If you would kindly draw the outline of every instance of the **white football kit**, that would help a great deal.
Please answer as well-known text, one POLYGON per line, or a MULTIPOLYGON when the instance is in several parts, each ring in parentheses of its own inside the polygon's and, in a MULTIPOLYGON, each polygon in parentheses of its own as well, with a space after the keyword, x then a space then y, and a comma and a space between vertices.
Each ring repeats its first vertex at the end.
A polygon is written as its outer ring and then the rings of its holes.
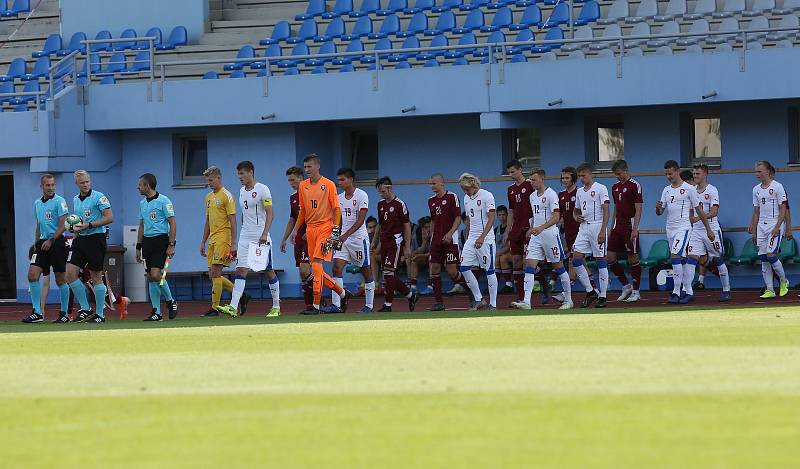
POLYGON ((606 256, 607 242, 600 244, 598 241, 598 236, 602 228, 603 216, 603 206, 610 203, 609 193, 605 186, 594 181, 588 190, 584 187, 579 187, 576 192, 576 207, 580 210, 583 221, 580 225, 577 237, 573 245, 573 251, 598 258, 606 256))
MULTIPOLYGON (((369 238, 365 222, 357 230, 346 239, 342 245, 341 249, 334 252, 333 258, 344 260, 350 264, 362 267, 368 267, 370 264, 369 238)), ((343 191, 338 197, 341 211, 342 221, 342 234, 348 231, 357 221, 360 210, 368 210, 369 202, 367 193, 361 189, 356 188, 352 196, 349 199, 343 191)))
POLYGON ((787 203, 787 196, 783 186, 776 181, 771 181, 767 187, 763 187, 760 183, 753 188, 753 206, 759 208, 759 217, 757 223, 757 244, 759 256, 772 253, 777 253, 784 233, 785 224, 781 224, 779 235, 775 237, 772 236, 772 231, 776 226, 780 213, 780 208, 781 204, 787 203))
MULTIPOLYGON (((249 190, 243 186, 240 188, 239 203, 242 215, 242 224, 237 249, 237 266, 249 269, 248 258, 249 244, 258 243, 265 227, 266 221, 266 207, 272 206, 271 192, 267 186, 261 183, 257 183, 249 190)), ((261 247, 267 250, 267 270, 272 270, 272 250, 271 239, 268 233, 266 244, 261 247)))
MULTIPOLYGON (((526 258, 553 263, 563 260, 564 252, 559 233, 557 224, 547 228, 537 235, 532 235, 528 243, 526 258)), ((532 209, 531 227, 537 227, 543 225, 550 219, 554 212, 559 212, 559 199, 557 193, 548 187, 543 193, 533 192, 529 197, 532 209)))
MULTIPOLYGON (((687 255, 698 256, 702 256, 706 255, 711 259, 724 257, 724 251, 723 238, 720 225, 719 224, 718 217, 708 218, 709 225, 715 237, 714 241, 710 240, 702 221, 698 221, 693 224, 687 255)), ((719 208, 719 193, 715 186, 708 184, 702 192, 697 191, 700 204, 707 215, 715 205, 719 208)))
POLYGON ((690 218, 690 211, 699 205, 699 200, 697 192, 695 188, 686 182, 682 182, 680 186, 676 188, 671 185, 665 187, 662 192, 661 201, 667 217, 666 224, 667 239, 669 243, 671 254, 681 257, 687 257, 687 248, 692 228, 690 218))
POLYGON ((475 248, 475 242, 483 232, 488 221, 488 213, 495 210, 495 199, 491 193, 483 189, 479 189, 475 195, 471 196, 465 194, 463 206, 469 221, 469 235, 464 244, 461 254, 461 266, 476 266, 486 270, 487 274, 494 273, 495 241, 494 229, 489 230, 480 248, 475 248))

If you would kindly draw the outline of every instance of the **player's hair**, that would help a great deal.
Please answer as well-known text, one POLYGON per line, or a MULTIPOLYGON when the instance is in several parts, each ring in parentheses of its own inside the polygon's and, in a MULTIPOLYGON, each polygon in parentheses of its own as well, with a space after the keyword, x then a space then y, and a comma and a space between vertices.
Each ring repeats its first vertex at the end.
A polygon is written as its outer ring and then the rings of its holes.
POLYGON ((681 171, 680 174, 681 179, 685 182, 687 182, 691 183, 693 179, 693 174, 691 170, 686 169, 681 171))
POLYGON ((340 168, 337 172, 337 176, 344 176, 351 179, 355 179, 355 172, 350 168, 340 168))
POLYGON ((151 189, 155 190, 157 186, 157 181, 156 176, 151 173, 145 173, 140 176, 140 179, 144 180, 144 182, 148 184, 148 185, 151 189))
POLYGON ((206 169, 203 173, 203 176, 207 177, 212 176, 217 176, 221 177, 222 175, 221 171, 218 167, 214 166, 210 166, 210 167, 206 169))
POLYGON ((46 173, 42 175, 40 179, 40 185, 43 184, 46 179, 55 179, 55 177, 53 174, 49 173, 46 173))
POLYGON ((84 176, 88 178, 92 178, 91 177, 88 171, 84 170, 76 170, 74 173, 74 177, 76 181, 79 176, 84 176))
POLYGON ((380 178, 379 178, 376 183, 374 187, 379 188, 384 185, 391 186, 393 185, 392 181, 389 176, 384 176, 380 178))
POLYGON ((377 224, 377 220, 374 216, 370 216, 366 218, 365 224, 367 224, 373 222, 377 224))
POLYGON ((237 164, 236 168, 237 172, 243 170, 253 172, 255 171, 254 166, 252 162, 247 160, 241 162, 237 164))
POLYGON ((287 176, 294 175, 298 176, 302 178, 303 176, 303 169, 297 166, 292 166, 286 170, 286 174, 287 176))
POLYGON ((318 165, 320 162, 320 158, 317 154, 313 153, 310 154, 303 158, 303 163, 315 161, 318 165))
POLYGON ((568 173, 570 176, 573 184, 577 182, 577 169, 571 166, 567 166, 561 169, 562 174, 563 173, 568 173))
POLYGON ((769 161, 765 160, 760 160, 756 162, 756 166, 760 165, 764 167, 769 173, 770 175, 774 176, 776 172, 775 168, 769 161))
POLYGON ((591 172, 594 170, 593 169, 592 165, 586 162, 584 162, 579 165, 576 170, 576 173, 579 173, 587 171, 591 172))
POLYGON ((504 205, 500 205, 496 207, 496 212, 503 212, 508 213, 508 210, 506 206, 504 205))
POLYGON ((538 168, 531 171, 531 176, 535 175, 539 175, 540 176, 544 179, 546 175, 546 174, 545 170, 541 168, 538 168))
POLYGON ((671 169, 678 170, 681 168, 680 167, 677 161, 673 160, 669 160, 664 163, 664 169, 671 169))
POLYGON ((700 163, 701 164, 697 164, 693 165, 693 169, 697 169, 701 170, 707 174, 709 173, 709 169, 708 165, 700 163))
POLYGON ((509 169, 514 168, 519 170, 522 169, 522 163, 517 159, 511 159, 506 165, 506 169, 509 169))
POLYGON ((481 185, 480 179, 476 176, 470 173, 464 172, 459 178, 459 185, 469 187, 474 187, 480 189, 481 185))
POLYGON ((445 179, 442 173, 438 172, 431 174, 431 179, 436 178, 440 178, 443 180, 445 179))
POLYGON ((612 164, 611 168, 612 172, 623 171, 627 171, 628 169, 628 165, 626 161, 621 159, 616 161, 612 164))

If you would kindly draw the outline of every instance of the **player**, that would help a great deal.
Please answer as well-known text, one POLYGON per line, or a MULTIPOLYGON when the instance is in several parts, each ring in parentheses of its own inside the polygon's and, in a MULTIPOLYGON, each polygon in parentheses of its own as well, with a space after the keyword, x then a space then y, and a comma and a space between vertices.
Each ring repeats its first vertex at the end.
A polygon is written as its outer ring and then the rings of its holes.
POLYGON ((488 309, 496 309, 498 282, 494 267, 495 243, 493 228, 496 216, 494 196, 486 190, 481 188, 481 182, 477 177, 469 173, 463 173, 459 179, 459 183, 465 194, 464 199, 464 209, 468 218, 466 238, 461 255, 461 264, 460 269, 473 296, 473 301, 469 311, 488 309), (490 297, 488 305, 483 298, 479 284, 472 271, 473 267, 483 269, 486 273, 490 297))
POLYGON ((289 238, 293 230, 300 210, 298 190, 299 186, 303 179, 303 169, 296 166, 288 168, 286 172, 287 179, 289 184, 295 192, 290 197, 290 214, 281 242, 281 252, 286 253, 286 240, 290 240, 293 245, 293 249, 296 266, 299 270, 305 305, 305 311, 313 311, 313 280, 310 262, 308 256, 308 247, 306 239, 306 225, 299 226, 296 238, 289 238))
MULTIPOLYGON (((334 281, 342 288, 344 284, 342 274, 347 263, 359 267, 364 280, 365 300, 365 306, 358 312, 365 313, 373 312, 375 285, 370 264, 370 241, 365 222, 369 206, 368 195, 362 189, 356 188, 354 183, 355 173, 351 168, 342 168, 337 173, 337 178, 339 185, 343 192, 338 195, 338 199, 342 215, 342 234, 339 240, 342 246, 333 253, 333 273, 334 281)), ((341 297, 333 291, 332 296, 332 304, 337 307, 341 307, 341 297)))
POLYGON ((501 284, 498 294, 514 293, 513 273, 513 261, 507 241, 508 231, 507 232, 508 214, 508 208, 504 205, 498 205, 496 211, 498 222, 497 226, 494 228, 497 250, 495 257, 495 262, 496 270, 500 275, 500 280, 501 284))
POLYGON ((692 222, 692 233, 689 244, 688 251, 689 258, 697 264, 702 256, 707 256, 708 262, 713 262, 717 267, 722 285, 721 302, 730 301, 730 281, 727 267, 724 261, 724 250, 723 237, 718 219, 718 214, 720 206, 719 195, 717 188, 708 182, 708 166, 704 164, 695 164, 693 168, 693 176, 700 203, 708 218, 708 223, 715 236, 714 241, 710 240, 699 217, 691 213, 690 217, 692 222))
POLYGON ((241 161, 236 167, 239 179, 242 184, 239 196, 239 205, 242 212, 242 223, 237 250, 237 266, 231 299, 228 305, 218 307, 217 310, 235 317, 239 308, 242 315, 246 313, 249 296, 245 294, 246 278, 251 268, 248 260, 250 245, 257 244, 259 249, 264 250, 268 260, 264 273, 267 278, 272 299, 272 307, 265 317, 275 317, 280 316, 280 287, 279 280, 272 266, 272 241, 269 233, 274 217, 272 197, 269 188, 265 185, 255 180, 253 163, 249 161, 241 161))
POLYGON ((30 257, 30 265, 28 273, 29 286, 33 312, 21 321, 24 323, 42 323, 44 314, 42 288, 40 278, 45 272, 45 281, 49 283, 48 277, 50 269, 54 271, 60 295, 60 313, 55 323, 69 323, 68 313, 70 289, 65 277, 67 257, 67 250, 64 237, 65 221, 68 211, 67 203, 64 198, 56 193, 56 180, 52 174, 43 174, 40 179, 40 185, 43 196, 34 202, 34 212, 36 220, 34 251, 30 257))
POLYGON ((783 185, 774 180, 775 168, 767 160, 757 161, 755 168, 755 174, 760 183, 753 188, 753 213, 749 229, 753 242, 758 248, 766 289, 760 298, 767 299, 776 297, 773 285, 773 272, 779 276, 779 296, 784 296, 788 293, 789 283, 781 262, 777 256, 784 230, 788 201, 783 185))
POLYGON ((395 274, 398 267, 402 248, 405 257, 411 257, 411 225, 409 219, 409 214, 405 203, 394 194, 391 178, 384 176, 377 181, 376 187, 382 199, 378 203, 378 215, 379 222, 373 242, 373 250, 379 242, 383 269, 385 302, 379 312, 391 312, 394 294, 395 291, 406 297, 408 301, 409 311, 413 312, 419 297, 417 293, 410 290, 395 274))
POLYGON ((428 311, 441 311, 445 310, 441 277, 442 264, 449 275, 455 285, 461 284, 466 288, 465 280, 458 268, 459 256, 459 250, 458 239, 455 235, 461 223, 461 210, 458 196, 445 188, 445 181, 442 173, 434 173, 430 179, 431 190, 435 194, 428 199, 428 204, 431 220, 431 234, 429 264, 429 274, 434 294, 434 303, 428 311))
MULTIPOLYGON (((523 271, 525 248, 527 242, 526 237, 529 227, 530 219, 532 215, 529 197, 533 190, 531 183, 526 179, 522 169, 522 165, 519 160, 513 159, 506 164, 507 174, 515 181, 507 190, 508 203, 507 244, 512 256, 514 282, 517 294, 517 301, 524 300, 524 278, 523 271)), ((540 280, 544 289, 547 283, 540 280)))
POLYGON ((102 193, 92 189, 90 174, 84 170, 78 170, 73 173, 75 181, 80 193, 73 198, 73 212, 82 217, 82 222, 75 226, 72 231, 77 235, 73 242, 67 260, 66 275, 68 283, 80 305, 80 309, 73 322, 105 323, 104 306, 107 289, 102 280, 102 275, 106 251, 106 226, 113 222, 113 215, 108 198, 102 193), (96 313, 92 314, 89 305, 86 288, 79 278, 81 269, 88 268, 90 272, 95 297, 99 299, 96 303, 96 313))
POLYGON ((593 181, 592 167, 587 163, 583 163, 577 167, 577 174, 582 184, 576 193, 576 205, 573 210, 575 219, 580 223, 578 234, 573 247, 573 264, 576 270, 577 277, 584 286, 587 293, 581 307, 588 308, 597 300, 596 308, 605 308, 607 303, 608 271, 606 259, 606 241, 610 202, 607 188, 603 185, 593 181), (599 293, 592 285, 584 261, 585 256, 593 256, 597 264, 598 272, 599 293))
POLYGON ((209 275, 212 282, 212 302, 211 309, 202 316, 207 317, 217 317, 221 313, 218 309, 223 291, 233 291, 233 283, 221 275, 223 268, 229 266, 231 261, 237 256, 236 237, 236 205, 232 194, 223 186, 221 170, 215 166, 211 166, 203 172, 211 191, 205 196, 205 204, 206 212, 203 236, 200 247, 201 256, 208 258, 209 275))
POLYGON ((332 260, 331 245, 339 242, 341 233, 341 212, 334 182, 320 175, 320 158, 315 153, 304 157, 304 169, 309 177, 300 183, 298 190, 300 208, 292 236, 296 240, 299 229, 305 224, 309 256, 313 275, 313 302, 312 309, 301 314, 319 314, 323 312, 346 312, 350 294, 336 283, 324 270, 323 262, 332 260), (323 284, 342 297, 340 307, 331 306, 324 311, 320 310, 323 284))
POLYGON ((629 176, 627 162, 623 160, 616 160, 612 166, 612 170, 618 182, 612 186, 612 197, 614 201, 614 220, 612 229, 609 235, 607 257, 609 270, 614 273, 623 286, 622 292, 616 301, 635 302, 640 300, 641 268, 639 254, 639 229, 643 206, 642 189, 641 185, 629 176), (626 254, 631 274, 631 282, 629 283, 623 266, 617 262, 617 256, 626 254))
POLYGON ((527 233, 530 238, 527 248, 525 274, 525 294, 523 302, 515 302, 511 304, 511 308, 527 310, 531 309, 531 298, 534 282, 534 276, 539 267, 539 262, 547 262, 551 263, 562 284, 564 301, 558 309, 565 310, 573 308, 569 275, 564 267, 563 261, 565 258, 557 224, 560 218, 559 199, 557 193, 545 185, 545 171, 541 169, 533 170, 530 179, 534 191, 529 196, 532 212, 531 227, 527 233))
POLYGON ((673 160, 668 160, 664 165, 665 174, 670 184, 664 188, 660 199, 656 204, 656 214, 660 216, 667 212, 666 231, 672 259, 674 286, 668 302, 673 304, 680 303, 685 304, 693 301, 693 291, 691 286, 697 262, 693 259, 686 261, 687 253, 687 247, 692 229, 690 217, 690 209, 696 209, 710 241, 714 242, 716 237, 710 228, 700 203, 696 189, 682 179, 678 163, 673 160), (681 296, 681 286, 684 290, 686 295, 681 296))
POLYGON ((176 318, 178 311, 178 306, 173 297, 167 282, 162 282, 162 274, 167 258, 171 258, 175 255, 176 237, 176 222, 173 204, 168 197, 156 192, 157 180, 153 174, 145 173, 138 179, 138 188, 141 195, 146 197, 139 202, 139 225, 136 249, 136 260, 140 263, 144 260, 145 268, 149 281, 148 289, 153 309, 145 321, 162 321, 162 316, 160 306, 162 295, 168 307, 170 320, 176 318))

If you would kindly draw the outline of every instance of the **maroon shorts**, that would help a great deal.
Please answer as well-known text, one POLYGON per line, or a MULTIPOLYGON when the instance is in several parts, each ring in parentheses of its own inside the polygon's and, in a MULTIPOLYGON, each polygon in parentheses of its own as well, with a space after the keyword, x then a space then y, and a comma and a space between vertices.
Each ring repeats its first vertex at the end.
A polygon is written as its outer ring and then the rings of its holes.
POLYGON ((307 241, 302 239, 297 239, 294 245, 294 254, 296 265, 299 267, 301 263, 309 263, 308 248, 307 241))
POLYGON ((526 238, 527 228, 525 230, 517 232, 515 229, 514 232, 509 233, 508 238, 510 246, 510 255, 525 255, 527 246, 526 238))
POLYGON ((401 255, 401 243, 391 238, 389 239, 381 239, 381 262, 384 269, 395 270, 398 268, 399 262, 401 255))
POLYGON ((572 234, 568 234, 570 235, 565 234, 565 250, 564 254, 565 258, 571 258, 572 254, 573 248, 574 243, 577 237, 577 233, 572 234))
POLYGON ((429 262, 439 264, 457 264, 459 261, 459 250, 457 245, 452 243, 437 243, 430 246, 429 262))
POLYGON ((628 227, 624 228, 613 229, 609 235, 608 242, 608 251, 619 253, 638 254, 639 246, 639 242, 638 237, 635 241, 631 240, 632 228, 628 227))

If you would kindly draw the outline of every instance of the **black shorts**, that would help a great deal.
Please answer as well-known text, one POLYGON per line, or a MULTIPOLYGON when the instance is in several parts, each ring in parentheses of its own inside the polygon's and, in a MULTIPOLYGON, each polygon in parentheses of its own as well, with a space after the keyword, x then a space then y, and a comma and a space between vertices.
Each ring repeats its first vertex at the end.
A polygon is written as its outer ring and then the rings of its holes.
POLYGON ((144 237, 142 241, 142 258, 144 262, 146 272, 149 272, 152 268, 163 269, 166 262, 167 254, 166 252, 169 244, 169 236, 165 234, 152 237, 144 237))
POLYGON ((40 246, 47 240, 38 240, 35 245, 30 260, 30 264, 38 267, 42 269, 44 275, 49 275, 51 267, 55 273, 65 273, 68 254, 64 238, 60 237, 52 243, 49 250, 43 251, 40 246))
POLYGON ((72 246, 67 259, 67 262, 83 269, 87 267, 91 271, 99 272, 104 270, 104 263, 106 252, 106 233, 97 233, 92 235, 82 236, 78 236, 73 239, 72 246))

